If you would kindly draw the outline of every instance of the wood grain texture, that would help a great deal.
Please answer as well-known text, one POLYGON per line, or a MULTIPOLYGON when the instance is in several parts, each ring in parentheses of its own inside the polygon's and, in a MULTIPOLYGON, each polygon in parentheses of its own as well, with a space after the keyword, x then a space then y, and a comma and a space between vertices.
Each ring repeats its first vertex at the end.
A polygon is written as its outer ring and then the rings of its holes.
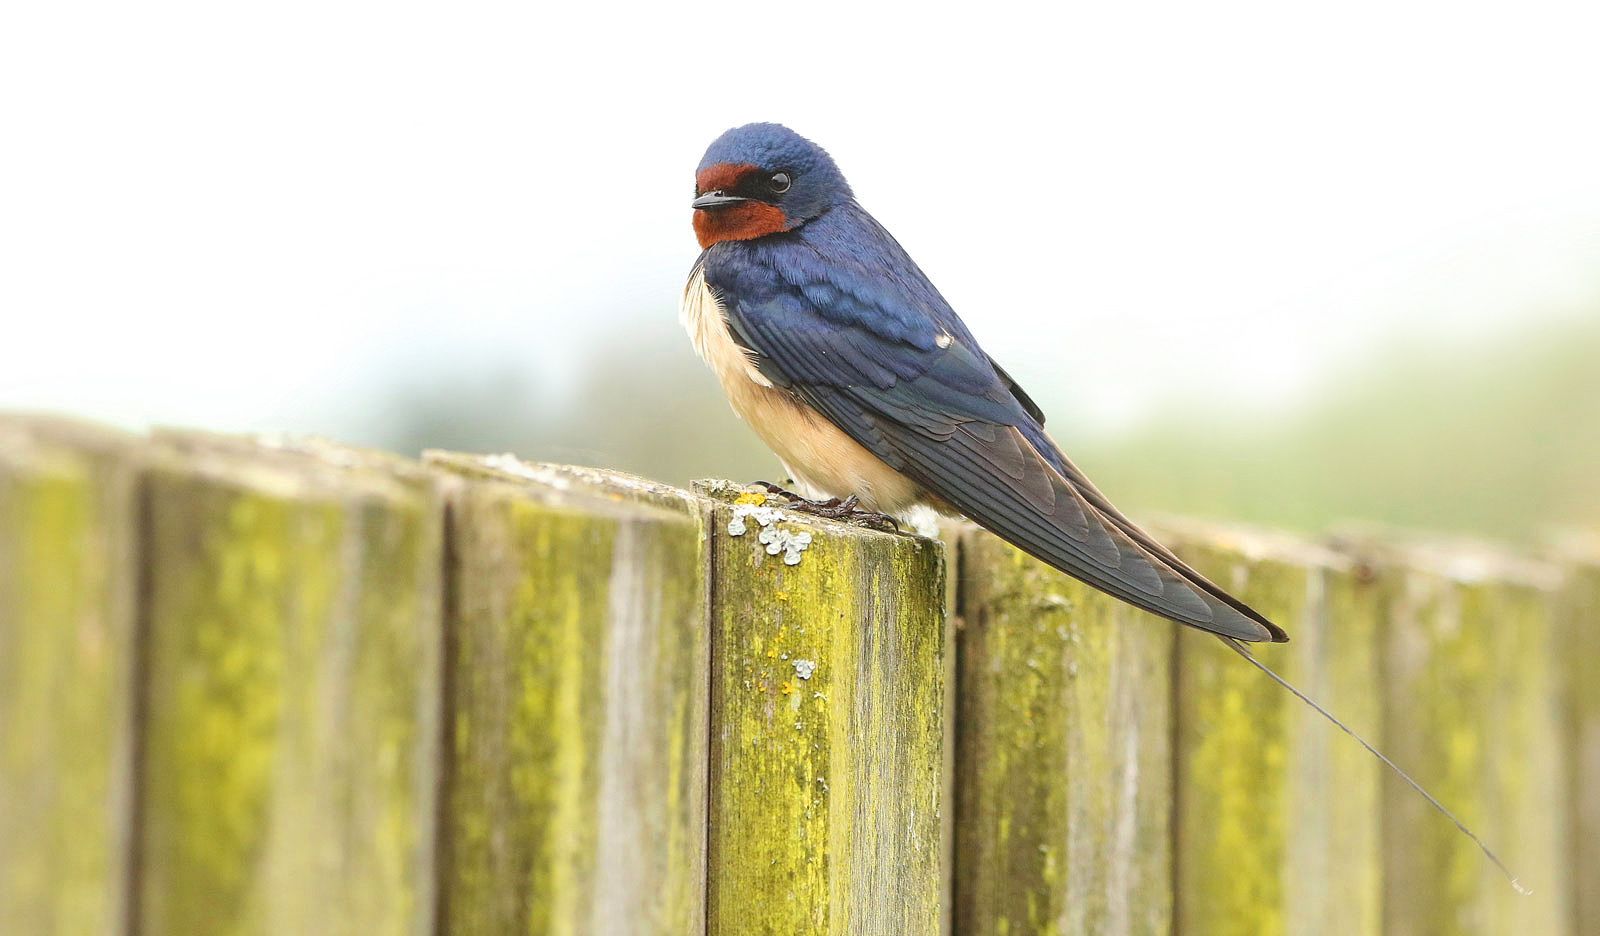
MULTIPOLYGON (((1347 936, 1382 933, 1379 819, 1380 766, 1364 749, 1210 635, 1180 627, 1177 639, 1176 860, 1177 931, 1211 936, 1297 934, 1347 936)), ((1187 562, 1290 631, 1291 643, 1250 647, 1260 659, 1371 741, 1380 740, 1377 625, 1378 591, 1347 558, 1288 539, 1234 529, 1186 526, 1160 534, 1187 562)))
POLYGON ((1383 795, 1384 849, 1384 932, 1390 936, 1430 936, 1523 933, 1564 934, 1570 922, 1569 801, 1565 795, 1553 602, 1558 576, 1552 568, 1472 545, 1446 543, 1366 547, 1384 580, 1384 742, 1391 757, 1481 836, 1534 893, 1518 896, 1471 842, 1399 781, 1386 777, 1383 795))
POLYGON ((13 936, 101 936, 123 932, 132 755, 132 636, 134 620, 134 444, 130 439, 84 426, 36 418, 0 417, 0 932, 13 936))
POLYGON ((1565 562, 1567 572, 1558 604, 1556 644, 1562 665, 1564 714, 1562 727, 1568 756, 1566 782, 1571 798, 1570 856, 1572 907, 1572 934, 1600 934, 1600 540, 1593 540, 1561 549, 1558 554, 1565 562))
POLYGON ((960 605, 962 586, 960 537, 971 528, 966 522, 940 517, 936 522, 940 540, 944 545, 944 611, 946 620, 942 649, 942 672, 945 683, 940 800, 944 804, 940 816, 940 903, 941 907, 940 936, 956 936, 956 821, 958 813, 958 753, 957 734, 960 711, 960 683, 958 676, 960 633, 963 627, 960 605))
POLYGON ((708 497, 608 471, 433 453, 425 464, 332 446, 167 433, 146 441, 46 418, 0 417, 0 934, 642 934, 654 936, 961 934, 1600 934, 1600 554, 1592 544, 1541 563, 1483 547, 1386 537, 1346 539, 1336 552, 1269 535, 1190 524, 1157 531, 1188 560, 1289 629, 1294 642, 1254 652, 1388 752, 1492 844, 1535 893, 1518 898, 1469 842, 1360 748, 1213 639, 1136 612, 967 527, 946 534, 952 547, 779 512, 734 525, 736 488, 708 497))
POLYGON ((142 764, 138 918, 142 933, 270 934, 425 933, 431 924, 441 630, 442 511, 436 485, 412 463, 325 446, 270 447, 236 439, 166 436, 145 480, 144 737, 142 764))
POLYGON ((781 515, 780 529, 813 536, 794 566, 762 548, 756 519, 741 536, 729 533, 732 508, 717 506, 713 529, 712 689, 708 931, 713 936, 802 933, 814 936, 879 936, 938 933, 941 909, 941 849, 944 717, 944 559, 938 542, 781 515))
POLYGON ((960 568, 954 932, 979 936, 994 934, 1165 934, 1171 931, 1172 889, 1170 830, 1171 758, 1171 676, 1173 625, 1120 603, 1046 566, 984 532, 968 528, 959 535, 960 568))
POLYGON ((464 480, 454 493, 451 510, 448 809, 441 842, 444 875, 441 928, 451 934, 698 934, 704 927, 707 706, 707 590, 704 503, 659 485, 643 491, 618 475, 432 453, 428 460, 464 480))

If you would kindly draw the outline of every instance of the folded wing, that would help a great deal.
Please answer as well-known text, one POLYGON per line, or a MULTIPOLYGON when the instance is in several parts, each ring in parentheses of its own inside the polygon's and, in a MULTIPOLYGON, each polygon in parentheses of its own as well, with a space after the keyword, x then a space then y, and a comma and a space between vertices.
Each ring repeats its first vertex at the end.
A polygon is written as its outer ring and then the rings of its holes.
POLYGON ((735 339, 752 351, 763 374, 799 397, 883 461, 920 483, 984 528, 1052 566, 1133 605, 1190 626, 1247 641, 1286 640, 1285 632, 1199 574, 1125 518, 1047 438, 1036 406, 988 357, 911 261, 885 234, 887 256, 873 257, 856 250, 834 262, 811 244, 795 244, 789 249, 768 247, 759 264, 734 255, 719 263, 715 247, 705 259, 708 284, 717 292, 735 339))

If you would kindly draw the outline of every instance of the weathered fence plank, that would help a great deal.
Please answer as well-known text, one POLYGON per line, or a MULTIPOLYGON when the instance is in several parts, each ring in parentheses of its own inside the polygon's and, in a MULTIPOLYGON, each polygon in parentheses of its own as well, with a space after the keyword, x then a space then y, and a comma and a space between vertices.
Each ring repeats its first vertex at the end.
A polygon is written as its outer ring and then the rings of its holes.
POLYGON ((129 440, 93 428, 20 417, 0 418, 0 932, 13 936, 98 936, 123 932, 131 764, 134 561, 134 479, 129 440))
POLYGON ((896 936, 939 932, 941 906, 942 750, 945 718, 943 556, 937 542, 808 520, 790 513, 740 515, 740 508, 720 503, 714 515, 708 933, 712 936, 803 933, 818 936, 896 936), (803 552, 790 535, 811 536, 803 552))
POLYGON ((464 480, 452 493, 448 674, 450 726, 446 814, 441 842, 444 874, 441 930, 453 934, 697 934, 704 926, 707 699, 707 601, 704 503, 671 489, 598 473, 431 453, 428 460, 464 480))
POLYGON ((1560 551, 1568 570, 1559 604, 1557 646, 1563 665, 1564 741, 1568 754, 1566 783, 1572 799, 1572 822, 1569 839, 1572 888, 1572 934, 1600 934, 1600 541, 1575 541, 1560 551))
POLYGON ((425 933, 431 921, 440 625, 441 512, 434 483, 403 461, 327 448, 277 451, 240 441, 191 436, 165 438, 145 478, 144 728, 137 915, 143 933, 268 934, 425 933))
MULTIPOLYGON (((1379 816, 1379 766, 1364 750, 1213 637, 1182 627, 1177 639, 1176 864, 1177 930, 1211 936, 1293 934, 1353 935, 1382 933, 1379 816)), ((1186 527, 1163 534, 1182 558, 1292 633, 1288 645, 1254 645, 1251 649, 1262 660, 1369 739, 1378 739, 1380 724, 1376 637, 1377 593, 1348 559, 1286 538, 1204 527, 1186 527)))
POLYGON ((1534 893, 1520 897, 1479 853, 1475 846, 1398 780, 1386 777, 1383 795, 1384 845, 1384 932, 1389 935, 1568 933, 1570 899, 1566 834, 1568 803, 1563 786, 1557 653, 1554 643, 1553 590, 1559 576, 1553 568, 1466 545, 1372 548, 1367 553, 1383 570, 1387 609, 1383 635, 1385 744, 1389 754, 1490 844, 1534 893))
POLYGON ((1535 892, 1519 898, 1458 832, 1352 742, 1213 639, 1130 610, 968 527, 948 536, 955 548, 773 510, 758 496, 721 484, 710 498, 611 472, 433 453, 429 465, 324 445, 171 434, 144 441, 56 420, 4 416, 0 421, 0 934, 25 934, 673 934, 1169 934, 1590 934, 1600 920, 1600 552, 1565 551, 1547 565, 1461 544, 1423 544, 1389 535, 1324 550, 1279 537, 1192 525, 1161 532, 1187 559, 1291 630, 1293 643, 1254 652, 1385 749, 1484 836, 1535 892))
POLYGON ((958 714, 956 779, 955 932, 967 936, 994 934, 1165 934, 1171 931, 1172 887, 1170 827, 1172 625, 1107 597, 1006 545, 987 533, 968 528, 959 538, 958 714))

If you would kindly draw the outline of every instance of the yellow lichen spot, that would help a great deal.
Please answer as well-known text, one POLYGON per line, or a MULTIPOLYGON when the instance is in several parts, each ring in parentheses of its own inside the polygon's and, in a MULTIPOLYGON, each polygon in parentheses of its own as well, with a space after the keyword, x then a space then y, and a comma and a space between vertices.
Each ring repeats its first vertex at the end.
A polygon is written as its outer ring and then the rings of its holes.
POLYGON ((774 647, 770 648, 766 651, 766 656, 770 659, 776 659, 778 656, 778 650, 774 647))
POLYGON ((794 686, 792 682, 788 680, 784 680, 779 687, 781 693, 785 696, 791 695, 794 691, 794 686))
POLYGON ((747 492, 738 496, 734 502, 735 504, 761 506, 766 502, 767 498, 765 494, 758 492, 747 492))

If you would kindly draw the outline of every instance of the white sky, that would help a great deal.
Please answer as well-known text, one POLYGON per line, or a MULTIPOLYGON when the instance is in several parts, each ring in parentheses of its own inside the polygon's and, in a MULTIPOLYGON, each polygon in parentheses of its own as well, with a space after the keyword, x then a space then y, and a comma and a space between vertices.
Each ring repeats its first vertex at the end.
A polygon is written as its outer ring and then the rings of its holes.
POLYGON ((670 316, 696 248, 688 222, 693 168, 706 144, 725 127, 760 118, 783 121, 832 150, 864 202, 904 243, 989 348, 1028 386, 1070 395, 1086 418, 1113 426, 1195 393, 1253 402, 1290 400, 1395 330, 1485 335, 1529 316, 1575 314, 1600 290, 1600 11, 1596 3, 1080 4, 1043 7, 828 4, 739 5, 278 3, 153 4, 9 4, 0 18, 0 407, 48 407, 135 424, 151 421, 247 429, 329 429, 328 416, 404 367, 471 368, 520 358, 543 385, 560 388, 577 352, 643 316, 670 316))

